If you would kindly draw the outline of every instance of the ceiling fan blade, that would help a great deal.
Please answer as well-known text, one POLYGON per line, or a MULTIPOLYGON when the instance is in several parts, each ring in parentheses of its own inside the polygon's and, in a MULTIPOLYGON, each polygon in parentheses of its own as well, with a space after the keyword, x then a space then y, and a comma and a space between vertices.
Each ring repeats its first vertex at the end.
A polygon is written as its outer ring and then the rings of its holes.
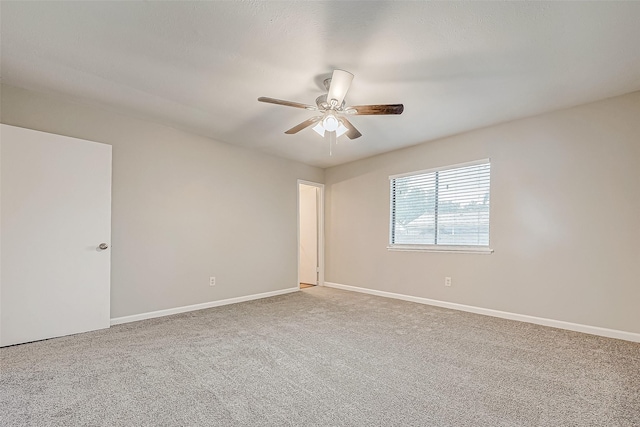
POLYGON ((355 139, 363 135, 355 128, 351 122, 344 117, 341 118, 341 119, 344 125, 348 130, 345 134, 350 139, 355 139))
POLYGON ((327 97, 327 102, 337 107, 341 106, 344 99, 348 91, 354 76, 354 75, 346 71, 342 70, 334 70, 332 76, 330 85, 327 97))
POLYGON ((259 97, 258 100, 260 102, 270 103, 274 104, 299 108, 315 111, 318 108, 315 106, 289 101, 282 100, 266 97, 259 97))
POLYGON ((286 131, 285 134, 294 134, 304 129, 321 120, 323 116, 317 116, 309 119, 301 123, 286 131))
POLYGON ((400 114, 403 112, 404 108, 403 104, 390 104, 386 105, 374 105, 354 106, 345 108, 344 112, 348 114, 359 115, 383 115, 400 114))

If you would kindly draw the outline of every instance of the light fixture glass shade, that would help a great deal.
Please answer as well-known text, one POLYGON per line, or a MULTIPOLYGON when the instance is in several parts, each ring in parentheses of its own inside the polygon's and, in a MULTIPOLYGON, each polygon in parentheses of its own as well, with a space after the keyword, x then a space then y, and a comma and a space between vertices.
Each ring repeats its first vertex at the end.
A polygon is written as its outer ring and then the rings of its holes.
POLYGON ((348 130, 349 129, 345 127, 343 123, 341 123, 340 121, 339 126, 336 131, 336 137, 339 137, 346 133, 348 130))
POLYGON ((339 137, 345 134, 349 130, 337 117, 332 114, 328 114, 324 119, 311 128, 322 137, 324 137, 326 132, 335 132, 335 138, 339 137))
POLYGON ((332 132, 337 130, 340 124, 340 123, 337 118, 333 115, 328 113, 322 121, 323 126, 326 131, 330 131, 332 132))
POLYGON ((318 122, 312 129, 322 137, 324 137, 325 131, 324 126, 323 128, 322 122, 318 122))

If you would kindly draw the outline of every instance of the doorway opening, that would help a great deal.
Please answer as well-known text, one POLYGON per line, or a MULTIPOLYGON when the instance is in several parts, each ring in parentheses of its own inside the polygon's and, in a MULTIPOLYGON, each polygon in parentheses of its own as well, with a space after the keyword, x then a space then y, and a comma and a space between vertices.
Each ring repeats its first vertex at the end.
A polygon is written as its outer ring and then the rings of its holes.
POLYGON ((324 284, 324 210, 323 206, 324 198, 324 185, 308 181, 298 180, 298 282, 300 290, 324 284))

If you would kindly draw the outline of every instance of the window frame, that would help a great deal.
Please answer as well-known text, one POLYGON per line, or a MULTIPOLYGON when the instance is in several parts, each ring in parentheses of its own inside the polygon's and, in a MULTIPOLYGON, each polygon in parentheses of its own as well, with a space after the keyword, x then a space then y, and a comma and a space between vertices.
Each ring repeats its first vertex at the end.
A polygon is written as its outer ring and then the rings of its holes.
MULTIPOLYGON (((454 169, 479 165, 488 163, 491 167, 491 158, 486 158, 474 161, 455 164, 439 167, 392 175, 389 176, 389 237, 387 250, 391 251, 414 252, 462 253, 490 254, 495 251, 490 247, 491 237, 491 204, 489 204, 489 245, 455 245, 433 244, 393 244, 394 219, 393 188, 393 181, 396 179, 411 176, 439 172, 454 169)), ((489 175, 489 194, 491 194, 491 168, 489 175)), ((437 215, 437 211, 433 212, 437 215)))

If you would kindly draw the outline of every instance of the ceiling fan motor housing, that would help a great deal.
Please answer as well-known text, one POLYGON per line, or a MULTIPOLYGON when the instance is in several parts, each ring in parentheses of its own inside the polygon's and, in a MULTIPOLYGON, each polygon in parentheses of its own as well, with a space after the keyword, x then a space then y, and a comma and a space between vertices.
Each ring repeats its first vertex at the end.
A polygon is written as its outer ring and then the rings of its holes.
POLYGON ((320 110, 328 110, 333 109, 338 111, 343 110, 345 105, 345 101, 343 100, 342 104, 338 107, 332 107, 327 100, 327 94, 324 94, 316 98, 316 104, 320 110))

